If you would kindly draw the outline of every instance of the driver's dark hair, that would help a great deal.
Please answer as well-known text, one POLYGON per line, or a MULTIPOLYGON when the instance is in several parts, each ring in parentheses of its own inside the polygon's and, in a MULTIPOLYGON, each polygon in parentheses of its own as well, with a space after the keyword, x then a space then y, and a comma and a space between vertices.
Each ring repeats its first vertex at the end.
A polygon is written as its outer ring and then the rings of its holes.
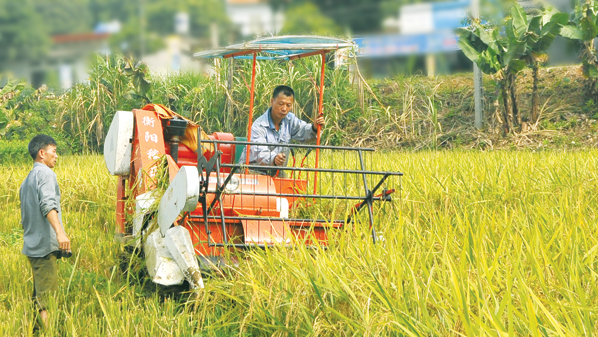
POLYGON ((279 95, 281 93, 288 97, 294 97, 294 91, 291 87, 284 85, 280 85, 276 87, 273 92, 272 99, 276 99, 279 95))
POLYGON ((43 149, 49 145, 57 146, 56 141, 50 136, 43 134, 39 134, 32 138, 28 145, 28 151, 33 160, 36 160, 40 150, 43 149))

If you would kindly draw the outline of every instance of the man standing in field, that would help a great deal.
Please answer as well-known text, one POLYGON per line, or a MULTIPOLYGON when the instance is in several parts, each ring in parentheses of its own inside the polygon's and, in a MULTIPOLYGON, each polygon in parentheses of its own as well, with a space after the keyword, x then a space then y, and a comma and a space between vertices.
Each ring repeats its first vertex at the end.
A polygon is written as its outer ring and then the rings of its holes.
POLYGON ((48 300, 57 289, 57 267, 56 260, 61 252, 70 252, 70 241, 65 232, 62 223, 62 215, 60 203, 60 192, 55 174, 52 170, 56 163, 57 158, 56 143, 52 137, 45 135, 37 135, 29 142, 28 151, 34 161, 33 167, 20 187, 21 221, 24 231, 24 244, 22 253, 27 256, 32 268, 34 286, 33 299, 39 311, 40 317, 45 326, 48 321, 48 313, 46 309, 48 300))
MULTIPOLYGON (((319 115, 314 124, 307 123, 296 117, 291 111, 294 101, 294 92, 292 88, 281 84, 274 89, 271 101, 271 107, 252 124, 250 142, 267 143, 273 144, 273 146, 255 145, 250 145, 250 165, 281 166, 285 166, 287 161, 289 147, 279 147, 275 144, 288 144, 292 139, 301 142, 306 142, 316 138, 317 129, 316 125, 324 125, 324 117, 319 115)), ((241 164, 246 164, 246 148, 245 148, 239 162, 241 164)), ((262 172, 258 170, 258 173, 266 173, 272 175, 276 174, 276 169, 269 172, 262 172)))

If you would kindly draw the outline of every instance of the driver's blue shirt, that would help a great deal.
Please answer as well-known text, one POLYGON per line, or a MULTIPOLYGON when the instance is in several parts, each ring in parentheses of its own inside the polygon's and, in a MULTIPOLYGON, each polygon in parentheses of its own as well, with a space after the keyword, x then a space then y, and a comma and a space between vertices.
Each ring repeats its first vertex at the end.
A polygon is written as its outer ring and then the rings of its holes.
MULTIPOLYGON (((276 144, 288 144, 292 140, 300 142, 305 142, 315 138, 316 134, 312 129, 312 124, 303 121, 290 112, 282 119, 279 130, 276 129, 270 115, 271 108, 253 122, 251 130, 251 142, 274 144, 272 146, 258 145, 250 145, 250 156, 249 165, 273 165, 274 158, 280 153, 285 153, 288 159, 289 148, 276 146, 276 144)), ((246 158, 246 149, 245 147, 239 161, 240 164, 245 164, 246 158)))

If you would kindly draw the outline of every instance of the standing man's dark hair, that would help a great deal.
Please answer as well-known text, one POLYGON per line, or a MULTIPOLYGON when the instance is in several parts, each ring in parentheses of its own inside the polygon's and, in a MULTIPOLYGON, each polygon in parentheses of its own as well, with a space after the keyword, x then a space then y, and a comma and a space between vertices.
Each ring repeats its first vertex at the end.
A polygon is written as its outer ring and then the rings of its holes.
POLYGON ((280 85, 276 87, 273 92, 272 99, 276 99, 281 93, 288 97, 294 97, 295 94, 293 89, 291 87, 284 85, 280 85))
POLYGON ((28 145, 28 151, 34 162, 37 158, 38 154, 41 149, 45 148, 49 145, 57 146, 56 141, 50 136, 43 134, 39 134, 31 139, 28 145))
POLYGON ((19 193, 21 212, 21 223, 24 231, 22 253, 27 256, 32 269, 34 287, 32 297, 37 306, 41 320, 46 326, 48 319, 47 307, 58 287, 56 258, 63 256, 69 256, 71 249, 70 241, 64 230, 60 202, 60 191, 55 173, 51 169, 55 167, 58 155, 56 149, 56 142, 52 137, 45 135, 36 135, 29 143, 28 150, 34 161, 33 167, 21 185, 19 193))

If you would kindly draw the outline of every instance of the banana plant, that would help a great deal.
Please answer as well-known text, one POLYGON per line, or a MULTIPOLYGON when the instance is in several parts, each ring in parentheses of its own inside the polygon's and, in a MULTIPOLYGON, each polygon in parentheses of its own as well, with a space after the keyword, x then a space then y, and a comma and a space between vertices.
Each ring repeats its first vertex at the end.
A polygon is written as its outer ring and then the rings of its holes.
POLYGON ((539 68, 541 64, 546 62, 548 58, 547 51, 561 31, 561 30, 567 23, 569 19, 569 14, 558 12, 555 8, 548 6, 537 16, 531 17, 528 21, 527 33, 525 34, 526 46, 526 50, 522 58, 532 70, 533 81, 532 90, 531 115, 531 123, 536 124, 539 118, 538 111, 538 96, 539 68))
POLYGON ((513 123, 519 122, 515 88, 514 84, 518 73, 525 68, 526 62, 520 59, 526 49, 526 43, 524 36, 527 31, 527 17, 522 7, 516 3, 511 9, 511 14, 504 21, 502 26, 483 25, 479 20, 473 20, 469 27, 457 29, 459 40, 458 44, 466 56, 472 61, 477 64, 481 71, 487 74, 492 75, 497 79, 498 87, 502 104, 502 122, 504 133, 511 133, 513 123))
POLYGON ((576 7, 570 17, 569 24, 565 25, 561 30, 560 35, 571 40, 578 41, 581 45, 580 57, 582 60, 582 71, 586 81, 584 88, 586 98, 595 100, 598 96, 598 56, 595 48, 594 41, 598 36, 598 4, 593 0, 587 0, 584 4, 576 7))
POLYGON ((522 118, 517 101, 516 88, 516 81, 518 73, 528 65, 532 68, 534 75, 534 87, 532 97, 532 123, 536 122, 538 118, 537 109, 537 90, 539 65, 547 59, 546 52, 568 19, 568 14, 560 13, 550 6, 538 15, 527 15, 524 9, 518 3, 511 7, 510 15, 503 20, 503 26, 485 27, 475 20, 470 27, 458 29, 459 44, 465 55, 479 66, 484 73, 493 75, 498 79, 500 96, 502 100, 503 112, 503 126, 506 133, 510 132, 512 126, 521 126, 522 118))
MULTIPOLYGON (((505 80, 503 69, 503 60, 502 56, 503 50, 499 43, 500 38, 499 34, 499 30, 497 26, 482 25, 479 20, 473 19, 469 27, 466 27, 457 29, 457 33, 459 37, 458 44, 460 48, 469 59, 476 64, 483 73, 496 77, 500 94, 503 98, 507 96, 505 94, 506 87, 501 83, 505 80)), ((510 127, 508 121, 508 102, 503 100, 502 109, 503 113, 502 118, 503 129, 505 133, 510 133, 510 127)))
POLYGON ((140 98, 144 100, 148 103, 150 103, 150 99, 146 96, 151 90, 151 82, 149 79, 149 69, 145 63, 140 62, 136 62, 131 59, 126 59, 122 71, 130 78, 131 84, 134 89, 130 93, 130 95, 140 98))
POLYGON ((529 24, 528 17, 524 9, 519 4, 515 4, 511 9, 511 13, 506 19, 505 29, 506 37, 504 43, 508 48, 507 53, 510 59, 510 66, 507 70, 506 74, 507 78, 506 84, 509 92, 512 106, 513 125, 521 126, 522 119, 517 100, 516 89, 516 82, 518 73, 525 68, 526 62, 522 59, 527 49, 527 40, 529 24))

